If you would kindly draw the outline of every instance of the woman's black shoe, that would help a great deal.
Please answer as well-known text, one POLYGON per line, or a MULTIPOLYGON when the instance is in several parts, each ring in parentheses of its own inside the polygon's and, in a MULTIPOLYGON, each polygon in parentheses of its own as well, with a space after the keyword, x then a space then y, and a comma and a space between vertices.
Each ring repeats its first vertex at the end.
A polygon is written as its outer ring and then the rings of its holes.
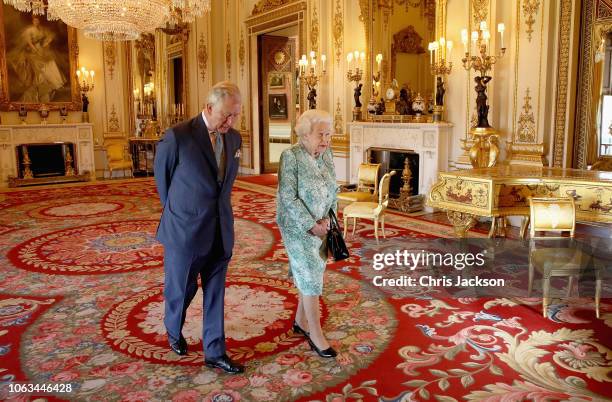
POLYGON ((333 358, 337 356, 337 352, 331 347, 328 348, 324 350, 320 350, 314 343, 310 338, 308 335, 306 338, 312 350, 316 352, 320 357, 327 358, 333 358))
POLYGON ((294 321, 293 325, 293 329, 294 333, 304 335, 302 336, 308 337, 309 335, 309 333, 303 329, 294 321))

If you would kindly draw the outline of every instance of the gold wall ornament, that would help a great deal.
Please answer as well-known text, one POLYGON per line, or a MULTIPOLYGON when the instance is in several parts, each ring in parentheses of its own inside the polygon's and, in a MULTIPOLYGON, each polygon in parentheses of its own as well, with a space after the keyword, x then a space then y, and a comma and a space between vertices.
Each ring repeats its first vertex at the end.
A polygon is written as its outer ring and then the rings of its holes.
POLYGON ((317 52, 319 47, 319 22, 316 4, 313 4, 313 11, 311 19, 311 30, 310 34, 311 44, 311 50, 317 52))
POLYGON ((241 70, 241 76, 244 76, 244 71, 246 55, 244 32, 242 28, 241 29, 240 33, 239 54, 239 62, 241 70))
POLYGON ((298 0, 260 0, 254 7, 250 15, 253 16, 271 11, 275 9, 291 3, 298 0))
POLYGON ((612 3, 608 0, 598 0, 597 9, 596 14, 597 12, 597 20, 599 21, 608 19, 612 17, 612 3))
POLYGON ((116 63, 116 46, 115 42, 104 42, 103 46, 104 52, 104 62, 108 69, 109 74, 109 78, 112 80, 114 76, 114 72, 116 63))
POLYGON ((359 0, 360 12, 359 20, 367 24, 369 21, 370 15, 369 0, 359 0))
POLYGON ((226 69, 226 78, 231 79, 232 62, 231 45, 231 41, 229 31, 227 34, 226 51, 225 55, 226 69))
POLYGON ((344 134, 343 125, 342 109, 341 106, 340 98, 338 98, 336 107, 335 112, 334 121, 334 125, 335 135, 339 135, 340 136, 344 134))
POLYGON ((558 73, 557 80, 557 90, 554 133, 553 152, 553 167, 562 167, 564 163, 563 157, 564 153, 564 146, 566 134, 566 126, 568 101, 570 53, 572 10, 572 0, 561 0, 560 11, 560 27, 558 41, 559 45, 558 56, 558 64, 557 69, 558 73))
POLYGON ((534 31, 533 26, 536 21, 535 18, 538 12, 540 5, 540 0, 523 0, 523 12, 525 16, 525 22, 527 26, 527 38, 530 43, 532 39, 532 35, 534 31))
POLYGON ((246 123, 246 119, 244 111, 244 107, 243 106, 243 110, 241 114, 241 120, 240 127, 241 131, 246 131, 247 129, 246 123))
POLYGON ((334 44, 336 60, 338 66, 340 66, 340 60, 342 59, 343 51, 343 38, 344 20, 343 15, 342 4, 341 0, 336 0, 334 15, 333 30, 334 44))
POLYGON ((198 64, 202 81, 205 81, 205 76, 206 76, 208 56, 207 47, 206 41, 202 32, 200 36, 197 54, 198 64))
POLYGON ((489 0, 472 0, 472 9, 473 25, 478 26, 482 21, 486 21, 488 19, 489 9, 489 0))
POLYGON ((110 115, 108 123, 108 131, 111 132, 120 132, 120 124, 116 111, 115 105, 113 104, 112 106, 110 115))
POLYGON ((520 142, 533 143, 536 141, 536 125, 531 103, 530 89, 527 87, 524 100, 523 111, 520 116, 518 122, 518 139, 520 142))

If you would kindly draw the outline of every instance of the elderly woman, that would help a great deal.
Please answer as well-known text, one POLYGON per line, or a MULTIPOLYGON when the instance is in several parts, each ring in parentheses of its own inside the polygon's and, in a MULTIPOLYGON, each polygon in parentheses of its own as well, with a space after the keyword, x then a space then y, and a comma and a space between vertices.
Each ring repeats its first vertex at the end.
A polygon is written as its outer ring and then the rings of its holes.
POLYGON ((319 297, 322 293, 324 272, 327 258, 326 238, 330 223, 328 215, 330 209, 337 210, 336 183, 332 152, 329 148, 332 130, 332 118, 327 112, 316 110, 309 110, 300 116, 295 129, 299 139, 299 143, 284 151, 280 157, 279 182, 277 202, 277 222, 288 254, 290 270, 299 293, 299 302, 293 328, 295 332, 305 336, 312 349, 322 357, 331 358, 338 354, 330 346, 322 331, 320 320, 319 297))

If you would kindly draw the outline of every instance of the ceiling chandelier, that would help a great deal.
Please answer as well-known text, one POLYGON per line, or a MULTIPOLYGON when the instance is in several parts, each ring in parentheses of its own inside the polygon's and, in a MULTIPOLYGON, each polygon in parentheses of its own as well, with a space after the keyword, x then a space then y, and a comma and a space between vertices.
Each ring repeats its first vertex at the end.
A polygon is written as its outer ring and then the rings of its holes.
MULTIPOLYGON (((86 37, 106 41, 136 40, 144 32, 149 32, 169 24, 191 23, 199 16, 210 10, 210 0, 47 0, 47 19, 52 20, 60 19, 68 25, 84 31, 86 37)), ((45 0, 4 0, 4 2, 13 6, 20 11, 31 12, 35 14, 44 14, 45 0)))
POLYGON ((36 15, 43 15, 45 12, 45 7, 44 0, 4 0, 4 4, 5 3, 12 6, 18 10, 22 12, 31 12, 36 15))

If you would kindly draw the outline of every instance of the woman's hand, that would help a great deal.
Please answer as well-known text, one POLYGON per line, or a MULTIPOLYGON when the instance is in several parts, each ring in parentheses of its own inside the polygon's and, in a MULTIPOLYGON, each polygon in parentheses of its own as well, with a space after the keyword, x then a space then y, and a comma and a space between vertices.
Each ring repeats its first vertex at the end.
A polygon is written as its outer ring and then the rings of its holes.
POLYGON ((317 221, 317 223, 308 231, 312 234, 318 237, 321 237, 326 235, 329 230, 329 226, 330 222, 328 218, 324 218, 326 219, 321 219, 317 221))

